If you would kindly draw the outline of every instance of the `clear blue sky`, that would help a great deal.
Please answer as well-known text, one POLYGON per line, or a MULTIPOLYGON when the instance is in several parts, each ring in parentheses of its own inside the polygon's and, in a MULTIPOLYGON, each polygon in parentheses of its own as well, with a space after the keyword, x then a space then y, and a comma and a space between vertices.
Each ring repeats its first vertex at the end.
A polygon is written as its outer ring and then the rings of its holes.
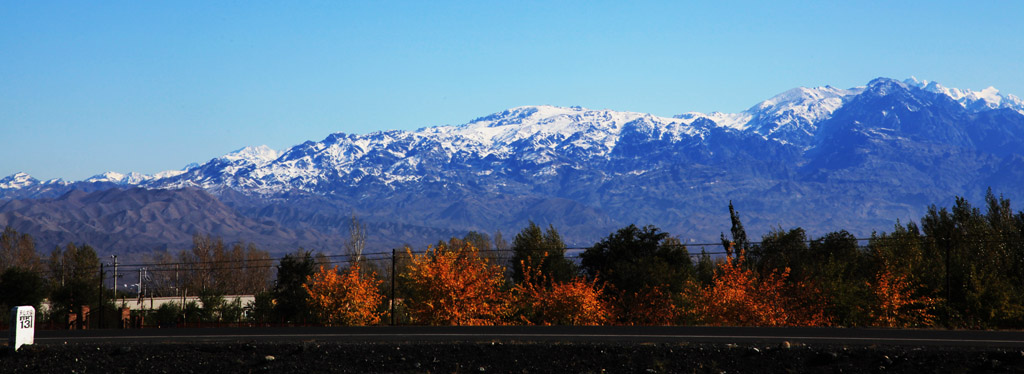
POLYGON ((357 133, 464 123, 474 118, 516 106, 545 104, 646 112, 667 116, 689 111, 739 112, 779 92, 798 86, 854 87, 880 76, 902 79, 912 75, 953 87, 975 89, 991 86, 1024 97, 1024 1, 939 1, 859 2, 807 1, 703 2, 578 1, 452 1, 325 1, 321 2, 199 1, 58 2, 6 1, 0 3, 0 177, 23 171, 41 179, 62 177, 73 181, 107 171, 151 173, 205 161, 244 146, 265 144, 279 150, 335 132, 357 133))

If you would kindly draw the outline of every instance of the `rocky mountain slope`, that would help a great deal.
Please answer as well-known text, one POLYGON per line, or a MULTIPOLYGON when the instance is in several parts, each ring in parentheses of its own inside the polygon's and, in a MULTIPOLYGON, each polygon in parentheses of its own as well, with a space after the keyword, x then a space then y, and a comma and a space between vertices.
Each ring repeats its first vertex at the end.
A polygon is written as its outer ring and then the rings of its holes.
POLYGON ((158 246, 182 246, 193 232, 210 232, 230 240, 252 240, 282 252, 296 247, 339 248, 347 218, 354 213, 370 224, 371 245, 382 249, 407 243, 417 246, 471 230, 512 235, 529 221, 554 224, 570 243, 587 246, 617 228, 631 223, 654 224, 690 242, 712 242, 729 225, 726 207, 731 199, 754 236, 774 228, 802 226, 815 236, 843 228, 859 235, 888 230, 896 220, 918 219, 929 204, 949 205, 956 194, 978 202, 988 186, 1016 202, 1024 196, 1024 121, 1024 101, 991 88, 975 91, 946 88, 934 82, 879 78, 862 87, 843 89, 827 87, 793 89, 738 113, 687 113, 669 118, 640 113, 543 106, 521 107, 482 117, 463 125, 425 128, 414 131, 384 131, 361 135, 338 133, 279 152, 265 147, 249 147, 205 163, 157 175, 107 173, 81 182, 39 181, 21 173, 0 180, 0 223, 37 236, 42 243, 100 238, 109 251, 158 246), (167 198, 181 205, 182 215, 141 214, 149 202, 167 198), (62 201, 91 194, 113 194, 134 203, 104 205, 85 198, 76 206, 62 201), (109 212, 84 216, 80 210, 109 212))

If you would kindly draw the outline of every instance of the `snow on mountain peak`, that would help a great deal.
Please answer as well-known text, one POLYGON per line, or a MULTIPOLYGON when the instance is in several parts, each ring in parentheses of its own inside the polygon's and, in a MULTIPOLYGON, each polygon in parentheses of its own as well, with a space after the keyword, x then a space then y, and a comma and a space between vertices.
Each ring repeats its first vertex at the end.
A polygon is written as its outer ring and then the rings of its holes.
POLYGON ((801 87, 791 89, 759 103, 740 113, 725 113, 715 112, 708 114, 691 112, 675 116, 675 118, 691 120, 703 117, 711 120, 720 126, 743 131, 751 131, 764 137, 785 142, 806 143, 816 130, 816 124, 827 118, 850 98, 864 91, 864 86, 847 89, 840 89, 829 86, 811 88, 801 87))
POLYGON ((687 125, 698 119, 703 118, 710 120, 719 126, 736 130, 743 131, 747 129, 749 123, 752 118, 752 114, 746 112, 734 113, 711 112, 706 114, 698 112, 689 112, 674 116, 674 118, 684 120, 687 125))
POLYGON ((19 172, 6 177, 0 180, 0 189, 19 189, 32 186, 40 182, 28 174, 23 172, 19 172))
MULTIPOLYGON (((903 82, 879 77, 864 86, 845 89, 830 87, 799 87, 781 93, 738 113, 707 113, 689 112, 669 118, 643 113, 545 105, 517 107, 476 119, 462 125, 427 127, 412 131, 389 130, 363 134, 334 133, 319 142, 308 141, 281 152, 264 145, 241 148, 202 165, 190 166, 181 171, 168 171, 153 175, 105 173, 87 180, 161 187, 199 186, 205 188, 239 188, 258 193, 273 193, 293 189, 314 191, 333 188, 337 183, 360 184, 366 179, 394 187, 393 183, 412 183, 422 179, 439 180, 452 170, 474 173, 480 167, 511 160, 519 167, 525 165, 549 171, 562 166, 576 167, 611 155, 625 135, 641 134, 658 140, 676 142, 690 137, 702 142, 714 126, 731 131, 745 132, 781 143, 809 149, 818 131, 817 126, 854 97, 866 93, 885 95, 914 87, 948 95, 965 106, 1012 107, 1024 114, 1024 105, 1017 97, 1002 94, 992 87, 979 91, 948 89, 936 83, 911 78, 903 82)), ((0 187, 37 183, 17 182, 13 176, 0 181, 0 187)))
POLYGON ((976 91, 967 89, 948 88, 934 81, 920 80, 913 76, 903 81, 903 83, 909 86, 916 87, 931 92, 945 95, 958 102, 964 107, 973 111, 979 111, 1003 108, 1009 108, 1024 114, 1024 101, 1013 95, 1005 94, 1001 94, 998 89, 991 86, 980 91, 976 91))
POLYGON ((756 105, 749 110, 754 111, 762 111, 772 108, 783 108, 790 109, 805 106, 808 102, 827 101, 830 106, 837 105, 841 105, 842 101, 836 99, 841 99, 845 97, 858 94, 863 91, 863 88, 839 89, 829 86, 811 88, 801 87, 791 89, 762 102, 756 105))
POLYGON ((508 145, 527 139, 539 137, 555 137, 563 139, 573 137, 585 139, 577 144, 600 145, 610 150, 617 141, 619 134, 625 125, 639 119, 646 119, 677 131, 692 133, 688 126, 691 121, 681 119, 659 117, 644 113, 605 110, 593 110, 580 107, 559 107, 546 105, 518 107, 477 119, 463 125, 422 129, 419 133, 449 140, 445 145, 458 146, 474 145, 483 153, 505 153, 508 145))
POLYGON ((220 157, 222 159, 230 162, 243 161, 260 166, 267 164, 275 160, 281 156, 281 152, 264 145, 258 146, 248 146, 237 150, 220 157))
POLYGON ((126 175, 111 171, 109 171, 104 173, 96 175, 85 180, 85 182, 104 182, 119 183, 126 178, 126 175))
POLYGON ((816 132, 818 123, 828 118, 848 100, 864 91, 865 87, 856 87, 848 89, 840 89, 828 86, 814 88, 800 87, 786 91, 754 106, 746 111, 752 118, 747 126, 753 131, 768 138, 786 142, 808 146, 810 140, 816 132))
POLYGON ((580 162, 610 154, 625 129, 658 134, 661 138, 678 139, 684 136, 701 136, 706 129, 691 126, 692 121, 660 117, 644 113, 586 109, 581 107, 545 106, 519 107, 479 118, 462 125, 429 127, 411 131, 380 131, 362 135, 335 133, 318 142, 306 142, 281 153, 265 147, 247 147, 215 160, 228 161, 226 165, 209 164, 184 174, 191 182, 174 178, 153 185, 177 186, 190 183, 205 187, 243 187, 259 193, 272 193, 289 189, 317 190, 335 182, 331 178, 341 177, 349 183, 359 183, 369 177, 388 185, 440 177, 432 174, 449 164, 467 167, 466 160, 481 160, 491 157, 501 160, 516 159, 531 164, 555 166, 580 162))
POLYGON ((166 178, 174 177, 186 173, 188 168, 181 170, 169 170, 156 173, 152 175, 152 179, 156 180, 166 178))
POLYGON ((155 178, 152 176, 135 172, 131 172, 127 174, 118 173, 118 172, 109 171, 89 178, 83 181, 93 183, 106 182, 124 185, 137 185, 155 178))

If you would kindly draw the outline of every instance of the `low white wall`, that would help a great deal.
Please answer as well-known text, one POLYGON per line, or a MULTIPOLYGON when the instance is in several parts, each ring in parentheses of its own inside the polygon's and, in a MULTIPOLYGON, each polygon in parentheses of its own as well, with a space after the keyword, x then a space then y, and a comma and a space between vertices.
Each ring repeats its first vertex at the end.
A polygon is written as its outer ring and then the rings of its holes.
MULTIPOLYGON (((180 297, 146 297, 141 299, 135 298, 127 298, 123 299, 123 304, 121 299, 116 300, 115 305, 127 307, 132 310, 155 310, 161 307, 163 304, 173 302, 179 304, 179 307, 193 301, 202 306, 202 304, 198 296, 188 296, 184 298, 180 297)), ((236 299, 241 301, 241 306, 244 307, 255 300, 254 295, 225 295, 223 298, 226 303, 233 303, 236 299)))

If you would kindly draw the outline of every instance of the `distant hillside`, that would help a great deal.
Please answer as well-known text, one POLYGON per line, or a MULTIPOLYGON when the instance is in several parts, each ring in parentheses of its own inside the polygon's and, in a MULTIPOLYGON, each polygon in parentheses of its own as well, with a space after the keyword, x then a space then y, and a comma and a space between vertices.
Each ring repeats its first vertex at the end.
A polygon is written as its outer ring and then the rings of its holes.
POLYGON ((670 119, 642 113, 543 106, 521 107, 482 117, 463 125, 425 128, 415 131, 386 131, 360 135, 337 133, 281 151, 252 146, 183 170, 154 175, 106 173, 82 182, 38 181, 21 173, 0 180, 0 225, 11 225, 48 246, 69 240, 86 241, 108 252, 186 245, 194 232, 210 233, 231 240, 250 240, 279 252, 301 247, 340 248, 352 213, 369 223, 371 248, 387 249, 407 243, 418 246, 472 230, 491 234, 500 229, 508 240, 530 220, 555 226, 570 244, 589 245, 628 223, 654 224, 690 242, 714 241, 728 226, 727 202, 733 201, 753 236, 775 228, 802 226, 813 236, 845 228, 859 236, 890 229, 896 220, 919 219, 929 204, 950 205, 957 194, 979 202, 988 186, 1016 202, 1024 196, 1024 102, 992 88, 976 91, 947 88, 933 82, 879 78, 861 87, 840 90, 832 87, 796 88, 769 99, 741 113, 685 113, 670 119))

